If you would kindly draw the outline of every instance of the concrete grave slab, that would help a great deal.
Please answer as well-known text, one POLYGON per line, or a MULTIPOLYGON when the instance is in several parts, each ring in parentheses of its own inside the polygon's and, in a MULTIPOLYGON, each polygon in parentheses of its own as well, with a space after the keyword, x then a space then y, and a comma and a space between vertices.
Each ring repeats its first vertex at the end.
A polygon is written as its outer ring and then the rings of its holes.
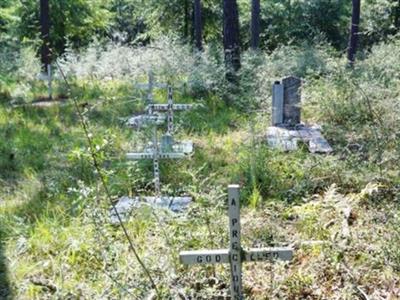
POLYGON ((311 153, 329 153, 334 152, 332 148, 323 136, 318 126, 308 127, 302 125, 294 129, 290 128, 281 127, 273 126, 269 127, 267 131, 267 139, 268 145, 274 148, 278 148, 284 151, 289 151, 298 150, 299 142, 303 142, 308 148, 311 153))
MULTIPOLYGON (((162 196, 158 197, 154 196, 135 197, 131 198, 132 197, 122 196, 118 201, 115 207, 122 221, 127 221, 129 217, 134 210, 143 206, 148 206, 159 209, 167 209, 175 213, 181 213, 187 210, 192 201, 192 198, 188 196, 184 197, 178 197, 162 196)), ((116 225, 120 224, 116 213, 113 207, 110 212, 110 220, 112 224, 116 225)))

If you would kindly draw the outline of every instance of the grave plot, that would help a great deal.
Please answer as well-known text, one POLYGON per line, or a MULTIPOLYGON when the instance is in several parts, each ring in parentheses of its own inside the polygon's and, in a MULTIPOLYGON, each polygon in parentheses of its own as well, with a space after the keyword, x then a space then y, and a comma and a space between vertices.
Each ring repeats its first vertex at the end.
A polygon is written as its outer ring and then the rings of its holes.
POLYGON ((267 131, 267 141, 270 146, 288 151, 296 150, 300 141, 305 143, 311 153, 329 153, 333 151, 332 148, 323 136, 321 132, 321 127, 317 125, 307 126, 301 123, 301 93, 300 95, 301 80, 292 76, 283 79, 282 82, 277 82, 273 85, 272 108, 272 124, 267 131))
POLYGON ((159 142, 157 131, 157 122, 152 123, 153 127, 153 131, 152 144, 148 147, 144 148, 141 152, 132 152, 125 154, 128 160, 153 160, 153 180, 154 184, 155 196, 147 196, 128 198, 130 197, 121 197, 115 207, 116 211, 112 208, 111 215, 111 223, 118 224, 117 212, 124 221, 128 218, 132 210, 144 204, 156 207, 169 209, 175 212, 180 212, 185 210, 191 201, 191 197, 174 197, 161 195, 160 170, 159 164, 161 159, 182 159, 187 157, 187 155, 193 152, 193 145, 191 141, 175 142, 173 138, 174 127, 173 122, 174 111, 181 111, 190 109, 194 106, 185 104, 173 104, 172 89, 169 85, 168 90, 168 104, 155 104, 151 101, 146 107, 147 117, 154 116, 153 112, 166 112, 167 128, 167 133, 162 136, 159 142))
POLYGON ((239 196, 239 185, 228 185, 228 205, 229 227, 229 233, 230 245, 228 249, 205 250, 183 251, 179 254, 181 263, 186 265, 199 264, 220 264, 225 263, 230 264, 231 282, 230 287, 231 295, 231 299, 243 299, 242 288, 242 262, 272 261, 281 260, 288 261, 293 258, 293 249, 289 247, 271 248, 261 248, 243 249, 241 245, 240 203, 239 196))
MULTIPOLYGON (((181 197, 161 196, 160 169, 159 165, 161 159, 181 159, 187 157, 186 153, 180 152, 174 152, 160 151, 157 135, 157 128, 153 127, 153 139, 152 148, 147 148, 145 152, 135 152, 127 153, 126 156, 128 160, 153 160, 153 178, 154 188, 156 196, 143 196, 130 198, 125 196, 119 199, 119 200, 115 207, 122 220, 127 220, 132 210, 144 204, 154 207, 171 209, 171 211, 178 212, 184 211, 191 202, 191 197, 181 197)), ((111 209, 111 223, 118 224, 119 220, 114 209, 111 209)))

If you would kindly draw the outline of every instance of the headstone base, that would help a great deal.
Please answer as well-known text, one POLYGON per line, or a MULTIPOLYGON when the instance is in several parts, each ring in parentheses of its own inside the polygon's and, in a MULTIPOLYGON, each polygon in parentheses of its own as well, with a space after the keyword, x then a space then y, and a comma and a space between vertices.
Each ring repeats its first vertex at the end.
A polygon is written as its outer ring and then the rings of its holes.
MULTIPOLYGON (((122 196, 118 201, 115 207, 122 221, 128 220, 130 215, 135 208, 138 208, 144 205, 150 206, 156 208, 167 209, 173 212, 177 213, 185 211, 188 207, 192 201, 192 197, 175 197, 163 196, 159 197, 151 196, 139 197, 135 197, 131 198, 126 196, 122 196)), ((119 221, 114 209, 111 207, 110 216, 110 221, 112 225, 118 225, 119 221)))
POLYGON ((165 122, 166 116, 162 114, 156 114, 150 115, 146 114, 144 115, 139 115, 131 117, 126 121, 127 126, 135 129, 139 129, 146 126, 153 125, 161 125, 165 122))
POLYGON ((280 149, 284 151, 292 151, 298 149, 298 143, 301 141, 305 143, 311 153, 330 153, 334 150, 332 148, 322 134, 319 126, 315 125, 308 127, 302 124, 293 127, 283 127, 272 126, 268 128, 267 133, 267 141, 269 146, 280 149))

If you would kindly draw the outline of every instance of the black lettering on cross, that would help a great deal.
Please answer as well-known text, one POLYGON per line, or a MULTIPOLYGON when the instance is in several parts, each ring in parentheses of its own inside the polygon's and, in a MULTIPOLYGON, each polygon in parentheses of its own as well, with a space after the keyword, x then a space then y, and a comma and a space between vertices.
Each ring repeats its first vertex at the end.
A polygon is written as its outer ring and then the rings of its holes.
POLYGON ((234 218, 232 220, 232 226, 234 226, 238 223, 238 219, 234 218))
POLYGON ((239 247, 238 242, 232 242, 231 247, 231 249, 236 250, 240 250, 239 247))

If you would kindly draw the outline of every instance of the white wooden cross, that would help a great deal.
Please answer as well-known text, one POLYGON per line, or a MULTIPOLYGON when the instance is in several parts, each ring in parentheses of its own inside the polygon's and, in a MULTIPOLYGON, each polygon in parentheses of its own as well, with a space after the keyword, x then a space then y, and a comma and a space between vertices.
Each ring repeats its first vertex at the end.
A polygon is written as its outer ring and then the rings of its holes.
POLYGON ((243 299, 242 292, 242 262, 249 261, 247 262, 266 261, 272 261, 277 259, 284 260, 291 260, 293 256, 293 249, 289 247, 273 248, 264 248, 242 249, 240 241, 240 235, 241 231, 240 224, 240 213, 239 190, 239 185, 228 185, 228 205, 229 223, 230 245, 229 249, 206 250, 188 251, 184 251, 180 252, 180 259, 181 263, 189 265, 196 264, 207 264, 230 263, 231 278, 231 299, 239 300, 243 299))

